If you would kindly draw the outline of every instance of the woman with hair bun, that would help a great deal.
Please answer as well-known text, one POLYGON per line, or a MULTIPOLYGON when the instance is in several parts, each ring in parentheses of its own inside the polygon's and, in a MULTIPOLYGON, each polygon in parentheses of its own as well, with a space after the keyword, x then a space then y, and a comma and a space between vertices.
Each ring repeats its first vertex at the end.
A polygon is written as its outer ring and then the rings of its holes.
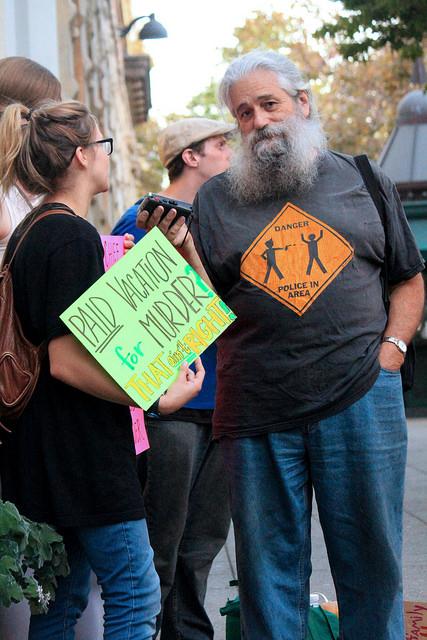
MULTIPOLYGON (((13 502, 26 517, 54 525, 64 537, 71 571, 68 577, 59 579, 56 597, 47 614, 31 616, 29 640, 73 639, 76 622, 87 604, 90 568, 94 571, 102 588, 104 604, 104 638, 111 640, 148 640, 155 633, 155 620, 160 608, 159 582, 154 569, 136 463, 130 415, 127 406, 132 402, 73 336, 59 318, 60 314, 103 274, 103 249, 98 233, 85 219, 92 196, 108 190, 109 158, 113 148, 113 139, 103 137, 93 116, 80 102, 47 103, 32 110, 18 103, 7 107, 0 122, 0 187, 6 192, 17 182, 30 193, 42 196, 42 201, 15 230, 8 244, 5 261, 9 259, 24 229, 47 209, 55 212, 37 221, 23 240, 11 266, 15 305, 25 336, 35 344, 47 343, 47 353, 35 391, 24 412, 0 446, 3 497, 13 502)), ((183 365, 176 381, 158 403, 161 414, 173 412, 198 394, 205 374, 198 360, 195 373, 183 365)))

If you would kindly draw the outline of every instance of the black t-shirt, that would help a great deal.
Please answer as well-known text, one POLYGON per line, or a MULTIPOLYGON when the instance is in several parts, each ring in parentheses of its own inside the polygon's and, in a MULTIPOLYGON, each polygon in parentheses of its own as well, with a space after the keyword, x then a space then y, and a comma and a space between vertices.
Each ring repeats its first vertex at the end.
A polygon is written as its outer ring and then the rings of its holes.
MULTIPOLYGON (((24 412, 0 447, 2 491, 3 498, 14 502, 23 514, 36 521, 45 521, 57 526, 97 526, 145 517, 137 470, 130 414, 128 407, 101 400, 54 379, 50 374, 46 355, 35 392, 24 412)), ((103 274, 103 251, 99 236, 93 226, 80 217, 62 214, 53 214, 36 223, 23 242, 12 265, 15 307, 26 335, 34 344, 70 333, 58 316, 103 274)), ((8 256, 15 245, 19 226, 8 245, 8 256)))
MULTIPOLYGON (((192 233, 201 258, 217 292, 237 315, 237 319, 218 340, 217 393, 213 424, 215 437, 254 435, 309 424, 340 411, 361 397, 372 385, 379 373, 378 352, 386 320, 381 288, 380 274, 385 252, 385 236, 381 220, 352 158, 329 152, 321 162, 318 178, 312 188, 302 195, 286 194, 279 200, 267 200, 255 205, 244 205, 232 199, 225 173, 213 178, 202 186, 195 201, 192 233)), ((423 261, 415 243, 396 190, 391 181, 376 169, 387 203, 389 277, 392 284, 411 278, 423 269, 423 261)))

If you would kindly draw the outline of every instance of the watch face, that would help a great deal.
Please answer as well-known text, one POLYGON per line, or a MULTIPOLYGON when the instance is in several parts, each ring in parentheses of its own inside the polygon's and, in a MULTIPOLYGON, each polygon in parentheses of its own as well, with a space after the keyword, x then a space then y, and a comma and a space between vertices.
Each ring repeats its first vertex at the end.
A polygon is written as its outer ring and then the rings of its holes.
POLYGON ((384 337, 383 341, 392 343, 393 344, 404 354, 406 354, 407 350, 407 346, 405 342, 397 338, 391 336, 388 336, 384 337))
POLYGON ((401 340, 398 340, 398 344, 397 345, 402 352, 405 353, 406 353, 407 349, 407 347, 405 343, 401 340))

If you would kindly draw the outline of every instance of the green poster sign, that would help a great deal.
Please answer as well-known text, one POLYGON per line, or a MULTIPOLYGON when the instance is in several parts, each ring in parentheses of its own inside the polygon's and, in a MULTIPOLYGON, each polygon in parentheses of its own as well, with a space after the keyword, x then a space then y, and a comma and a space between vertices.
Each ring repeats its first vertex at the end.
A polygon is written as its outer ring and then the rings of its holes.
POLYGON ((183 360, 191 363, 237 318, 223 301, 211 290, 156 227, 130 251, 113 266, 60 316, 63 321, 85 347, 139 406, 146 410, 173 382, 183 360))

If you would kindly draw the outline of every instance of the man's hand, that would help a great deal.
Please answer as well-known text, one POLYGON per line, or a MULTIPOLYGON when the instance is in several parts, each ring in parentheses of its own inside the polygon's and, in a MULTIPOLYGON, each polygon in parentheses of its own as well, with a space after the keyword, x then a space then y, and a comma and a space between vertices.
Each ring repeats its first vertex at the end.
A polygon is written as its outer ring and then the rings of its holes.
POLYGON ((186 249, 193 245, 193 241, 190 233, 187 233, 188 229, 186 225, 184 216, 181 216, 173 226, 169 228, 177 213, 175 209, 171 209, 161 222, 160 219, 164 212, 164 208, 161 206, 156 207, 151 215, 148 211, 144 210, 138 212, 136 222, 137 227, 146 229, 148 231, 157 226, 163 233, 175 248, 186 249), (183 244, 185 238, 185 244, 183 244))
POLYGON ((164 211, 163 206, 158 206, 154 210, 152 214, 145 210, 138 211, 136 222, 137 227, 146 229, 148 231, 157 226, 171 243, 179 252, 182 256, 194 269, 201 277, 207 285, 214 289, 214 288, 196 250, 192 236, 188 231, 184 216, 181 216, 173 226, 169 230, 169 226, 176 216, 176 209, 171 209, 163 220, 159 221, 164 211))
POLYGON ((387 342, 382 342, 379 353, 379 362, 381 367, 385 369, 394 371, 400 369, 403 364, 404 360, 404 356, 394 344, 387 342))
POLYGON ((159 399, 159 412, 162 416, 176 411, 193 399, 200 392, 205 375, 205 371, 200 358, 197 358, 194 363, 197 372, 191 370, 187 362, 185 362, 181 365, 178 377, 174 383, 169 388, 165 394, 159 399))
MULTIPOLYGON (((424 283, 422 274, 419 273, 413 277, 394 286, 390 295, 390 305, 387 324, 383 335, 388 336, 394 336, 399 338, 407 344, 411 341, 420 322, 424 307, 424 283)), ((404 361, 404 356, 394 344, 386 342, 381 344, 379 355, 379 362, 381 367, 391 370, 399 370, 404 361)))

